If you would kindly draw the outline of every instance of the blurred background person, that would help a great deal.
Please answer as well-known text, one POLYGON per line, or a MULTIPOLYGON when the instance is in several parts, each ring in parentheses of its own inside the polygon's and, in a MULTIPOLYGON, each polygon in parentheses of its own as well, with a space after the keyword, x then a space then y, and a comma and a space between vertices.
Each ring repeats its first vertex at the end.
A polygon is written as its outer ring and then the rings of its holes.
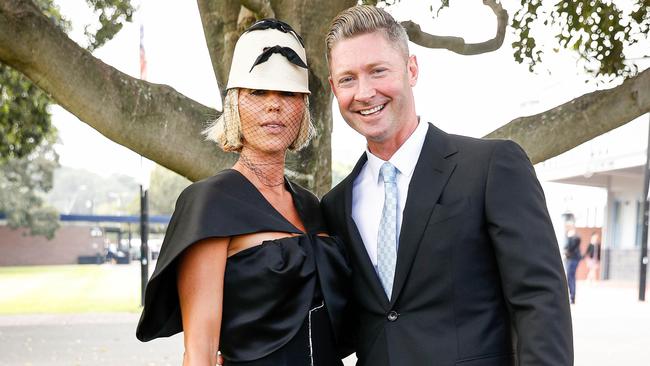
POLYGON ((583 256, 586 260, 586 263, 588 270, 587 278, 586 276, 587 281, 592 282, 598 279, 598 273, 600 262, 600 253, 601 251, 600 236, 597 232, 593 232, 590 238, 590 242, 583 256))
POLYGON ((565 266, 568 284, 570 299, 571 304, 575 304, 576 290, 576 271, 580 261, 582 258, 580 248, 581 238, 576 234, 575 221, 572 219, 568 219, 565 224, 566 240, 564 248, 565 266))

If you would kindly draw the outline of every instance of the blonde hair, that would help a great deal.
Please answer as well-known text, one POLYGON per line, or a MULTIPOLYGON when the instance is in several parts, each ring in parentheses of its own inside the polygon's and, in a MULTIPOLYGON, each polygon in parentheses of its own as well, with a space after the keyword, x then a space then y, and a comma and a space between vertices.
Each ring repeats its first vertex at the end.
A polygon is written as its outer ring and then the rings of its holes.
MULTIPOLYGON (((205 129, 201 132, 207 139, 216 142, 224 152, 240 152, 243 146, 242 143, 243 137, 240 116, 238 108, 239 88, 232 88, 228 90, 223 103, 223 109, 222 114, 205 129)), ((287 149, 294 152, 300 150, 307 146, 309 142, 316 132, 309 111, 309 96, 304 93, 304 111, 297 137, 287 149)))
POLYGON ((403 26, 396 21, 392 16, 383 9, 368 5, 358 5, 349 8, 339 13, 332 21, 325 39, 327 52, 326 56, 329 64, 331 55, 331 51, 335 44, 339 41, 361 35, 379 31, 403 54, 405 58, 409 58, 408 40, 408 36, 406 31, 403 26))

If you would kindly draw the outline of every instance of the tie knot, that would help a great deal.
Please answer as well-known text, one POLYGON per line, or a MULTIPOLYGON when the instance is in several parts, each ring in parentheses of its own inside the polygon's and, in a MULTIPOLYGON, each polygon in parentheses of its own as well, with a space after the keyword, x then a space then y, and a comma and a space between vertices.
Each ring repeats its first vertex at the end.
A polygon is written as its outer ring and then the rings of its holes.
POLYGON ((385 183, 395 183, 397 171, 395 167, 390 163, 386 162, 381 165, 380 171, 382 175, 384 184, 385 183))

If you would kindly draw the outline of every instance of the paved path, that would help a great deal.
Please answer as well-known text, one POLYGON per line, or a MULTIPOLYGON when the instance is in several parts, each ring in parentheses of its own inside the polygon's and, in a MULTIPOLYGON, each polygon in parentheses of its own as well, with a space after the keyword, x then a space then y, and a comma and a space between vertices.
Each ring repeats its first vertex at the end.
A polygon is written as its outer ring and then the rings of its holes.
POLYGON ((638 284, 618 284, 605 282, 596 284, 579 282, 577 286, 576 305, 572 305, 572 311, 574 330, 575 366, 650 366, 650 287, 646 292, 646 302, 638 302, 638 284))
POLYGON ((135 337, 135 328, 139 314, 84 314, 82 315, 41 315, 0 317, 0 366, 45 366, 96 365, 100 366, 127 365, 157 366, 162 365, 182 365, 182 335, 146 343, 139 342, 135 337))
MULTIPOLYGON (((74 315, 36 315, 0 316, 0 366, 37 366, 82 365, 113 366, 140 365, 144 366, 181 365, 182 335, 141 343, 135 339, 134 332, 139 314, 79 314, 74 315)), ((650 366, 650 303, 637 302, 637 289, 631 284, 600 283, 596 284, 578 283, 577 305, 572 306, 576 357, 576 366, 650 366)), ((346 359, 346 366, 354 365, 354 358, 346 359)))

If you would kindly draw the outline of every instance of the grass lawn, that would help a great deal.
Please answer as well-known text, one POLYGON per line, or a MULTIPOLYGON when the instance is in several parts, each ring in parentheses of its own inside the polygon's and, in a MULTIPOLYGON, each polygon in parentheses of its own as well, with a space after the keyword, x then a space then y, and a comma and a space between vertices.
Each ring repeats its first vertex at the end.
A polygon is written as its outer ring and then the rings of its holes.
POLYGON ((0 267, 0 314, 57 313, 110 312, 140 312, 140 265, 120 265, 104 264, 102 265, 70 265, 46 266, 0 267))

